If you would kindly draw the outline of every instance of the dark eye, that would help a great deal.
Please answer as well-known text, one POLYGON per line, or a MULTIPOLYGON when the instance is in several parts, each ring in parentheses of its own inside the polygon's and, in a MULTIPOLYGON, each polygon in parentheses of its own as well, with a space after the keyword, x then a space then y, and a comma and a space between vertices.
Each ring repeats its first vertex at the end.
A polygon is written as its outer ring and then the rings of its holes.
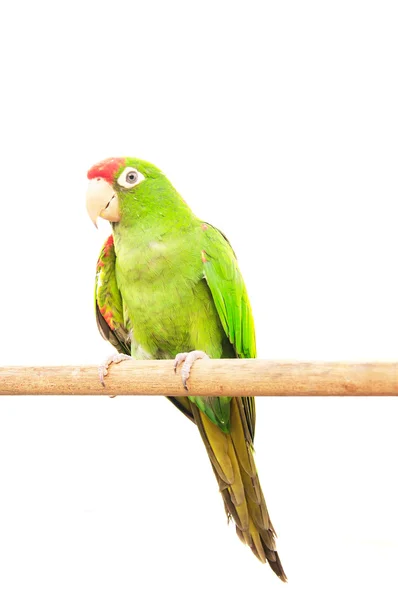
POLYGON ((129 166, 124 169, 120 174, 116 182, 122 187, 126 189, 130 189, 134 187, 144 180, 144 176, 135 168, 129 166))
POLYGON ((126 173, 126 182, 132 184, 130 183, 135 183, 138 179, 138 173, 135 171, 130 171, 126 173))

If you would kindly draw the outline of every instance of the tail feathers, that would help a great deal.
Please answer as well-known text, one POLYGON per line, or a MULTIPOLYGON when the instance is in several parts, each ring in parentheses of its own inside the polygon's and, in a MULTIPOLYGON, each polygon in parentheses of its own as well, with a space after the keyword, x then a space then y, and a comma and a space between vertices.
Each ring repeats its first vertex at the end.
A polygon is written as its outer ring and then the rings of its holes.
MULTIPOLYGON (((228 519, 233 519, 236 527, 236 532, 239 538, 244 544, 248 545, 257 558, 264 563, 268 562, 271 568, 282 581, 287 582, 287 577, 284 571, 278 554, 276 550, 275 534, 271 523, 271 528, 267 530, 256 524, 254 519, 250 519, 249 530, 243 530, 235 507, 231 500, 228 489, 220 490, 224 501, 224 506, 228 519)), ((248 506, 250 513, 253 506, 248 506)))
POLYGON ((271 522, 260 485, 254 461, 251 444, 251 439, 248 435, 246 422, 240 398, 232 398, 231 403, 231 434, 225 434, 204 415, 196 406, 192 405, 193 416, 204 442, 219 486, 228 520, 233 519, 235 523, 237 535, 243 543, 247 544, 258 559, 264 563, 268 562, 271 568, 282 581, 287 581, 283 568, 276 549, 275 532, 271 522))

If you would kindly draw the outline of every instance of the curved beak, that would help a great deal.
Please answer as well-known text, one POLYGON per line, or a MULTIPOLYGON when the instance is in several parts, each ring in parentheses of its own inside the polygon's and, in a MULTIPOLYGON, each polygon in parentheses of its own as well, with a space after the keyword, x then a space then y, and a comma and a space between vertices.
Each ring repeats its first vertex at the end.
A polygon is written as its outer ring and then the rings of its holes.
POLYGON ((88 213, 95 226, 97 226, 97 220, 99 216, 111 222, 118 222, 120 218, 119 200, 117 194, 108 182, 101 178, 97 178, 89 181, 86 197, 86 205, 88 213))

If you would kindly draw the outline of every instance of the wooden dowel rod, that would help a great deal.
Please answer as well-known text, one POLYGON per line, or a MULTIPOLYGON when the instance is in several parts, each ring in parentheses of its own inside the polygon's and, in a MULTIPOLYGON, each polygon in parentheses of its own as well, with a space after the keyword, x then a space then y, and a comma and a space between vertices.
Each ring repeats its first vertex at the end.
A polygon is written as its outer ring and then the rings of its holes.
MULTIPOLYGON (((188 384, 190 395, 261 396, 398 396, 398 362, 392 363, 302 362, 272 361, 256 359, 226 359, 220 360, 198 360, 193 366, 188 384)), ((131 360, 112 366, 105 380, 106 388, 99 382, 97 366, 49 366, 45 367, 21 366, 0 367, 0 395, 165 395, 182 396, 187 394, 182 385, 179 373, 175 374, 172 360, 147 361, 143 360, 131 360)))

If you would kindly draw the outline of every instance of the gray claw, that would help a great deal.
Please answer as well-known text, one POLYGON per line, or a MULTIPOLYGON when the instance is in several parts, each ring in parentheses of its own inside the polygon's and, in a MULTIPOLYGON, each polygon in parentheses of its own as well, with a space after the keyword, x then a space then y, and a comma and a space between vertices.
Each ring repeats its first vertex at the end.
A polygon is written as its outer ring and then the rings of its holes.
POLYGON ((174 365, 174 371, 176 374, 177 370, 177 367, 184 362, 188 355, 187 351, 183 353, 179 353, 175 356, 174 365))
POLYGON ((176 373, 178 366, 183 362, 183 366, 181 370, 181 377, 183 385, 185 390, 188 391, 187 382, 189 378, 192 366, 196 360, 201 359, 207 359, 211 358, 204 352, 199 350, 193 350, 195 351, 181 353, 177 354, 174 361, 174 372, 176 373))
POLYGON ((132 358, 131 356, 123 353, 119 353, 111 356, 103 363, 98 367, 99 378, 102 386, 105 387, 105 383, 104 378, 108 375, 108 370, 111 364, 117 364, 125 360, 131 360, 132 358))

